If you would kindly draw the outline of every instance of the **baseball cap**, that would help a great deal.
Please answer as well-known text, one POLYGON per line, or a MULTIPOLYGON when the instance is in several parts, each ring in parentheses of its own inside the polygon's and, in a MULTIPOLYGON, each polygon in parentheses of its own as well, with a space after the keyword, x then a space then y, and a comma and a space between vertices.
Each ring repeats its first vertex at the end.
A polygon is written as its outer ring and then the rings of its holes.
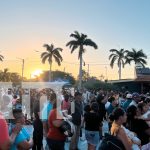
POLYGON ((132 94, 128 94, 127 93, 126 98, 132 98, 132 94))
POLYGON ((140 95, 136 92, 135 91, 132 95, 133 98, 140 97, 140 95))

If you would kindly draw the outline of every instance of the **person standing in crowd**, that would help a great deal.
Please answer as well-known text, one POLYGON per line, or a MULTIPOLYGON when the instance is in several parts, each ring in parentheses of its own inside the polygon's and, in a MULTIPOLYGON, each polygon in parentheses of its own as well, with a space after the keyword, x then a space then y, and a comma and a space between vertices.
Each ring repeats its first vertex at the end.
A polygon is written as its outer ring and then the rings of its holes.
POLYGON ((11 143, 9 136, 8 129, 8 127, 6 121, 3 117, 1 113, 0 114, 0 150, 9 150, 11 143))
POLYGON ((123 105, 123 109, 126 111, 128 107, 132 101, 132 94, 128 93, 126 96, 126 100, 123 105))
POLYGON ((13 129, 16 125, 18 123, 20 123, 22 126, 21 130, 20 131, 16 137, 14 142, 11 146, 10 150, 15 150, 19 149, 20 150, 24 149, 29 150, 31 147, 32 149, 33 144, 33 140, 30 137, 30 136, 26 130, 23 126, 25 124, 25 119, 24 115, 21 110, 13 110, 13 115, 15 119, 14 118, 14 123, 11 123, 9 129, 10 131, 8 132, 12 133, 13 129))
POLYGON ((62 110, 67 110, 67 112, 70 108, 71 103, 69 99, 70 98, 68 94, 66 93, 64 96, 64 100, 62 102, 62 110))
POLYGON ((99 136, 99 131, 101 124, 101 122, 99 112, 99 108, 97 103, 95 102, 94 101, 91 105, 91 109, 90 111, 85 113, 84 115, 85 127, 85 135, 88 145, 88 150, 96 150, 96 146, 98 145, 100 137, 99 136))
POLYGON ((141 140, 141 144, 142 146, 149 143, 150 133, 150 128, 146 122, 146 121, 140 118, 139 119, 139 115, 141 115, 140 110, 136 109, 138 108, 136 107, 134 105, 130 106, 127 110, 127 125, 128 129, 136 133, 138 138, 141 140))
POLYGON ((0 110, 1 112, 5 118, 6 119, 8 119, 11 111, 10 109, 11 107, 9 105, 11 101, 8 95, 3 95, 2 97, 2 101, 0 110))
POLYGON ((83 111, 82 98, 82 94, 80 92, 76 92, 74 96, 75 96, 74 102, 75 108, 75 112, 71 113, 72 117, 72 121, 75 126, 75 131, 71 139, 70 148, 68 149, 73 150, 77 150, 78 148, 78 142, 80 134, 81 122, 82 117, 83 115, 83 111))
POLYGON ((123 103, 124 104, 126 99, 126 95, 122 93, 119 93, 119 100, 118 100, 120 108, 121 107, 123 107, 123 103))
POLYGON ((33 129, 34 127, 33 136, 33 145, 32 150, 42 150, 43 146, 43 126, 42 122, 39 117, 39 114, 37 113, 34 114, 35 120, 33 122, 33 129))
POLYGON ((133 105, 137 107, 139 101, 140 103, 141 100, 140 95, 138 93, 134 92, 132 95, 132 101, 129 105, 129 106, 133 105))
POLYGON ((44 135, 46 137, 47 137, 48 129, 49 129, 48 122, 48 117, 50 113, 51 109, 52 111, 53 105, 53 104, 56 98, 56 94, 54 93, 49 93, 51 94, 47 96, 49 97, 46 98, 48 98, 47 102, 44 106, 43 110, 42 111, 42 117, 43 127, 44 131, 43 129, 44 135))
POLYGON ((112 124, 111 128, 110 132, 111 130, 111 135, 116 136, 123 144, 126 150, 131 150, 132 148, 132 142, 128 137, 125 132, 125 131, 122 126, 125 122, 126 122, 127 118, 125 111, 121 108, 115 108, 112 114, 113 121, 114 120, 112 124))
POLYGON ((15 105, 17 100, 17 95, 14 95, 12 101, 12 105, 15 105))
POLYGON ((56 98, 56 93, 55 96, 55 100, 53 95, 53 108, 50 113, 48 120, 49 126, 49 128, 47 136, 47 143, 49 147, 50 150, 64 150, 65 143, 66 137, 64 134, 64 133, 61 132, 60 128, 63 123, 63 119, 62 115, 59 110, 59 108, 61 104, 61 102, 57 101, 56 98))
POLYGON ((99 93, 96 99, 96 101, 98 104, 99 109, 100 119, 102 122, 106 117, 106 112, 105 105, 107 101, 108 98, 106 94, 102 93, 100 95, 99 93))
POLYGON ((108 98, 108 100, 110 103, 110 104, 107 110, 107 113, 109 116, 116 107, 118 103, 118 100, 113 96, 112 96, 108 98))

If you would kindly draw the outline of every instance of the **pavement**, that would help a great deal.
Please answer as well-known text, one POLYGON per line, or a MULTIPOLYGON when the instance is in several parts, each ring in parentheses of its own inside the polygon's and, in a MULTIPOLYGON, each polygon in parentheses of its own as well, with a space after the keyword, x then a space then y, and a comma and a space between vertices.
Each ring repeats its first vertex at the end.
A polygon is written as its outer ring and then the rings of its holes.
MULTIPOLYGON (((79 140, 78 146, 79 150, 87 150, 87 142, 85 138, 85 133, 83 129, 82 139, 81 137, 79 140)), ((25 125, 25 127, 27 131, 30 135, 32 137, 33 130, 33 126, 31 125, 25 125)), ((65 143, 65 150, 69 150, 69 146, 70 142, 69 141, 65 143)), ((43 150, 47 150, 45 147, 46 145, 46 141, 47 140, 43 139, 43 144, 44 148, 46 149, 43 150)), ((98 145, 96 150, 98 150, 99 145, 98 145)))

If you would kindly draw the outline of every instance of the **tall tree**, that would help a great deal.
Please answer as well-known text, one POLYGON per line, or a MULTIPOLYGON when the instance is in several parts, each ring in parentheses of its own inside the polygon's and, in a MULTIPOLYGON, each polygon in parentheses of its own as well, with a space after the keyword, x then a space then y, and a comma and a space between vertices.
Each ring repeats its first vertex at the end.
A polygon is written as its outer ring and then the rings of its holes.
POLYGON ((52 78, 51 72, 53 60, 53 57, 55 61, 60 67, 62 60, 63 62, 63 59, 61 55, 60 56, 60 51, 61 53, 63 49, 61 48, 55 48, 53 44, 49 45, 47 44, 45 44, 42 46, 46 48, 46 52, 43 52, 41 55, 42 63, 44 63, 45 65, 46 59, 48 61, 50 69, 49 67, 49 81, 51 81, 51 76, 52 78))
POLYGON ((10 77, 11 73, 7 71, 10 70, 8 68, 4 68, 4 70, 0 72, 0 81, 7 82, 11 81, 10 80, 10 77))
POLYGON ((126 63, 132 64, 130 63, 132 62, 136 63, 134 64, 136 65, 140 64, 141 65, 144 67, 147 63, 148 62, 144 59, 148 59, 147 58, 146 54, 144 54, 142 49, 137 51, 136 49, 132 48, 132 51, 128 51, 127 55, 126 58, 127 56, 126 63))
POLYGON ((110 52, 113 54, 110 54, 109 58, 110 62, 110 66, 113 68, 115 62, 117 61, 117 64, 119 69, 118 73, 119 71, 119 81, 121 78, 121 69, 123 66, 123 69, 126 61, 126 55, 128 51, 123 49, 118 50, 116 49, 110 49, 110 52))
POLYGON ((95 42, 94 42, 90 39, 87 38, 87 35, 81 33, 81 35, 78 31, 74 31, 74 33, 69 35, 71 36, 69 37, 73 37, 74 39, 70 41, 66 44, 67 47, 68 45, 71 50, 71 54, 72 53, 77 49, 79 49, 78 55, 78 59, 80 59, 79 75, 79 88, 81 88, 82 84, 82 66, 83 60, 82 56, 83 58, 83 52, 84 54, 86 50, 85 50, 84 46, 90 46, 96 49, 98 48, 98 47, 95 42))

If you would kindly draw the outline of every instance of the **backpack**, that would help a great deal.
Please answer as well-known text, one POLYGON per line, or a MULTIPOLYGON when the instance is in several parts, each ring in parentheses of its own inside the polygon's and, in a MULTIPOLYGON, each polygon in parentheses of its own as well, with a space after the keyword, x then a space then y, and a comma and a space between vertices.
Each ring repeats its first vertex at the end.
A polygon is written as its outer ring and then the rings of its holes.
POLYGON ((125 150, 125 148, 122 142, 120 141, 122 140, 120 140, 115 136, 109 134, 105 134, 104 138, 103 138, 99 148, 99 150, 125 150))
POLYGON ((71 122, 67 119, 66 119, 64 120, 63 121, 63 122, 61 126, 59 128, 61 132, 62 133, 67 137, 72 137, 74 133, 75 130, 74 127, 73 123, 71 122))

